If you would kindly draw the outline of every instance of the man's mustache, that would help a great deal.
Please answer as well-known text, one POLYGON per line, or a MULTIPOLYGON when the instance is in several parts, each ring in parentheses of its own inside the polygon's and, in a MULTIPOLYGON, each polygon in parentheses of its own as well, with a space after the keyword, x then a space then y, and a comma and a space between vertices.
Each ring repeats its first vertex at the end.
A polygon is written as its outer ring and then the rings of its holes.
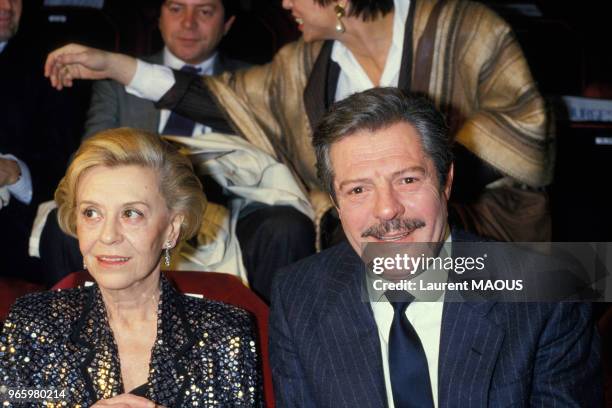
POLYGON ((361 237, 364 238, 372 236, 376 238, 381 237, 391 232, 406 233, 410 233, 419 228, 425 227, 426 224, 423 220, 414 218, 398 218, 381 223, 370 227, 362 233, 361 237))

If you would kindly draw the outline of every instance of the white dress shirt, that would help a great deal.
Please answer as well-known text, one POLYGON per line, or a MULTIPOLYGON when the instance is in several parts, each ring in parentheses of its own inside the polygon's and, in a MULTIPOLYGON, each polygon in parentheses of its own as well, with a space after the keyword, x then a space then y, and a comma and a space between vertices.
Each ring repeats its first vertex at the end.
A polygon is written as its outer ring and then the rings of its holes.
MULTIPOLYGON (((170 52, 168 48, 164 46, 163 56, 164 70, 160 71, 155 69, 156 65, 147 64, 139 60, 137 66, 136 74, 130 84, 126 88, 126 92, 148 100, 157 101, 169 90, 174 83, 174 76, 171 69, 179 70, 185 65, 190 65, 180 59, 170 52), (165 89, 162 93, 154 91, 160 89, 165 89), (172 82, 170 86, 165 85, 168 81, 172 82), (153 91, 151 96, 148 90, 153 91)), ((212 56, 199 64, 193 66, 198 69, 200 75, 213 75, 214 65, 219 55, 215 52, 212 56)), ((158 128, 158 132, 162 134, 172 111, 163 108, 160 112, 160 119, 158 128)), ((197 122, 193 131, 192 136, 211 132, 211 128, 197 122)))
MULTIPOLYGON (((341 100, 349 96, 354 93, 360 92, 374 87, 374 85, 350 50, 338 41, 334 41, 331 55, 331 59, 339 65, 341 70, 339 75, 337 89, 336 87, 335 101, 341 100)), ((392 41, 382 75, 379 82, 379 86, 386 86, 397 87, 399 80, 403 50, 403 45, 405 30, 405 24, 409 9, 409 0, 394 0, 394 12, 392 41)))
MULTIPOLYGON (((416 299, 406 308, 405 315, 414 328, 422 344, 426 356, 433 398, 434 407, 438 407, 438 367, 440 340, 444 302, 444 293, 435 301, 423 301, 424 291, 409 291, 416 299)), ((376 293, 372 290, 372 285, 368 285, 373 313, 379 336, 385 386, 389 408, 394 408, 394 404, 389 369, 389 352, 388 345, 390 331, 394 316, 394 310, 382 292, 376 293)), ((413 279, 428 282, 446 282, 448 278, 448 270, 428 270, 413 279)), ((444 245, 446 252, 443 256, 450 256, 450 248, 452 241, 450 233, 444 245)))
POLYGON ((3 187, 13 196, 19 201, 25 204, 29 204, 31 202, 33 193, 31 177, 29 169, 27 165, 12 154, 0 154, 0 158, 14 160, 17 162, 20 168, 21 175, 17 182, 3 187))

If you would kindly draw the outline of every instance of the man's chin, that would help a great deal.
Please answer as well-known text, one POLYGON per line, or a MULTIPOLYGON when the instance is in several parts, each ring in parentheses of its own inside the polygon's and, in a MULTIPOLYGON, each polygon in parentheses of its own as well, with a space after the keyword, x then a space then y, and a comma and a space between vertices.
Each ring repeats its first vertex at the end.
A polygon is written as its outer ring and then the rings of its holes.
POLYGON ((4 42, 9 40, 15 35, 17 30, 13 27, 11 26, 7 27, 0 24, 0 42, 4 42))

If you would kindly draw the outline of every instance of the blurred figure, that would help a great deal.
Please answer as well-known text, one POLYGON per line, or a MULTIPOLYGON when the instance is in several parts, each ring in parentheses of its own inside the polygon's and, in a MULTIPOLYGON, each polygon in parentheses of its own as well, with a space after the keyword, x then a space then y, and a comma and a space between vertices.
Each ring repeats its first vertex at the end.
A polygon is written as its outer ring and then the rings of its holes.
POLYGON ((76 108, 72 93, 60 95, 50 87, 44 77, 39 65, 43 62, 46 51, 20 31, 20 23, 22 15, 22 0, 0 0, 0 223, 0 276, 10 276, 36 281, 41 281, 37 260, 28 257, 28 239, 38 203, 52 199, 53 192, 65 169, 69 156, 77 148, 76 108))
MULTIPOLYGON (((231 59, 217 51, 218 44, 231 27, 235 19, 236 5, 235 0, 165 0, 161 6, 159 26, 165 46, 163 50, 145 60, 149 62, 201 75, 214 75, 247 67, 246 63, 231 59)), ((314 227, 311 220, 293 208, 281 205, 269 206, 259 203, 254 203, 241 210, 236 231, 250 285, 264 300, 268 300, 274 270, 314 253, 314 227)), ((214 131, 228 133, 235 133, 224 121, 206 121, 198 123, 165 109, 158 109, 153 103, 128 93, 122 85, 112 80, 95 82, 84 137, 86 138, 102 130, 124 126, 144 129, 162 134, 188 136, 193 136, 214 131)), ((54 222, 52 213, 41 239, 41 256, 44 262, 46 280, 51 284, 60 279, 64 273, 78 269, 81 263, 76 244, 65 241, 54 222)), ((228 196, 212 177, 204 177, 203 182, 208 200, 227 207, 228 196)), ((148 82, 146 74, 142 80, 148 82)))
MULTIPOLYGON (((71 85, 73 78, 112 77, 129 86, 134 94, 156 101, 161 106, 198 120, 225 119, 241 135, 258 147, 293 166, 313 197, 320 197, 321 187, 316 177, 314 153, 310 145, 311 131, 332 103, 353 93, 377 86, 395 86, 407 91, 427 94, 445 113, 457 146, 456 182, 451 203, 451 220, 468 230, 500 240, 537 241, 550 239, 550 218, 546 193, 541 188, 551 183, 554 160, 554 144, 548 131, 546 110, 523 54, 508 24, 483 4, 467 1, 403 0, 283 0, 283 6, 291 12, 303 33, 303 38, 282 48, 270 64, 219 77, 200 79, 159 66, 153 66, 114 54, 102 54, 71 45, 51 54, 46 66, 55 86, 71 85)), ((316 201, 319 216, 332 206, 331 200, 316 201)))
MULTIPOLYGON (((215 75, 241 68, 248 67, 247 63, 229 58, 217 50, 219 43, 231 27, 235 19, 235 1, 209 0, 166 0, 161 5, 159 21, 159 27, 164 44, 164 49, 144 59, 149 62, 164 65, 177 70, 186 69, 201 75, 215 75)), ((168 129, 166 129, 171 115, 170 111, 157 109, 153 103, 127 93, 122 85, 112 80, 107 80, 94 83, 92 98, 85 127, 84 139, 102 130, 125 126, 144 129, 152 132, 188 136, 209 132, 212 127, 184 119, 172 119, 168 129)))
POLYGON ((198 231, 206 203, 201 184, 193 172, 191 163, 174 148, 153 134, 128 128, 120 128, 102 132, 83 143, 56 192, 60 225, 65 232, 77 237, 86 268, 95 281, 95 285, 85 288, 29 294, 15 303, 0 336, 0 376, 4 387, 54 389, 65 393, 52 401, 58 405, 151 407, 153 403, 167 407, 207 405, 210 400, 221 406, 262 406, 261 378, 253 324, 249 315, 243 310, 222 303, 180 295, 161 273, 161 262, 168 264, 175 248, 198 231))

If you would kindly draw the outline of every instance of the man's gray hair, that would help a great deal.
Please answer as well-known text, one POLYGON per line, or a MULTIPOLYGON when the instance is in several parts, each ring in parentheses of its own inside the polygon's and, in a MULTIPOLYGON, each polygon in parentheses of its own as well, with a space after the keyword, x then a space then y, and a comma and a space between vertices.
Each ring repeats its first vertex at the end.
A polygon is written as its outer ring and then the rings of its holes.
POLYGON ((372 132, 380 130, 401 122, 405 122, 413 126, 419 135, 424 152, 433 161, 441 189, 446 183, 448 173, 453 160, 452 143, 444 117, 428 99, 423 96, 408 94, 396 88, 389 88, 379 87, 354 94, 334 104, 318 125, 314 133, 312 142, 314 147, 317 161, 316 165, 319 178, 324 188, 335 201, 336 197, 333 185, 334 179, 334 173, 330 158, 330 149, 332 144, 359 131, 366 130, 372 132))

